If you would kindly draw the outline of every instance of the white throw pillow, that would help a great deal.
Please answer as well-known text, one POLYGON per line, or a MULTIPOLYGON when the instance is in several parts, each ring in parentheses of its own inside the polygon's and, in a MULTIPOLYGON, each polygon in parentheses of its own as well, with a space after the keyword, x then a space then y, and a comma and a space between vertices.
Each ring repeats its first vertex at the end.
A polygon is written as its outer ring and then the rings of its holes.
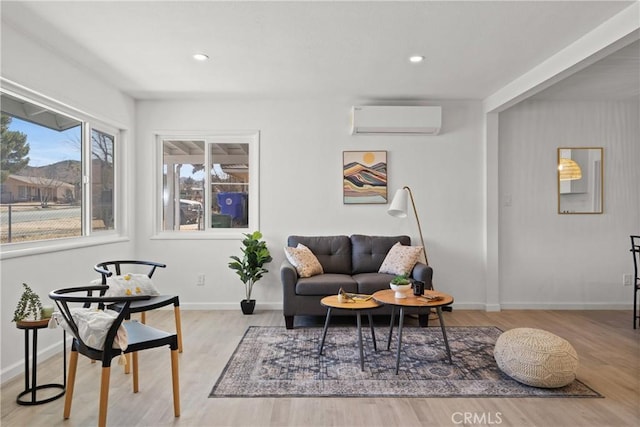
POLYGON ((284 247, 285 254, 288 260, 296 269, 300 277, 309 277, 320 274, 323 274, 323 269, 317 258, 309 248, 299 243, 296 248, 290 247, 284 247))
POLYGON ((135 296, 145 295, 152 296, 156 296, 161 295, 151 280, 146 274, 139 274, 131 273, 119 276, 112 276, 107 278, 107 284, 109 287, 105 294, 106 297, 135 296))
MULTIPOLYGON (((77 307, 70 309, 72 317, 77 326, 80 337, 85 344, 94 349, 103 350, 106 336, 114 321, 120 313, 112 310, 100 310, 89 308, 77 307)), ((126 349, 128 345, 128 338, 126 328, 122 325, 119 326, 112 348, 126 349)), ((71 330, 61 313, 57 311, 53 313, 49 326, 52 327, 52 321, 56 321, 54 326, 59 325, 71 333, 71 330)))
POLYGON ((386 256, 378 272, 397 275, 409 275, 417 262, 422 250, 422 246, 404 246, 398 241, 390 250, 386 256))

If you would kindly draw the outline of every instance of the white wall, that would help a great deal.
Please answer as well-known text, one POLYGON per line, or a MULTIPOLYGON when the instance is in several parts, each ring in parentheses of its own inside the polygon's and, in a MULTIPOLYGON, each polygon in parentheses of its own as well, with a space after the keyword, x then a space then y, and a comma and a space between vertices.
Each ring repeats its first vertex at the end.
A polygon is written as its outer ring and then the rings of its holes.
MULTIPOLYGON (((54 52, 34 42, 3 22, 2 28, 1 71, 2 77, 114 124, 126 129, 128 139, 120 148, 126 177, 132 165, 135 111, 133 100, 62 59, 54 52)), ((102 260, 133 256, 133 243, 125 242, 58 251, 36 255, 8 258, 4 257, 0 262, 1 294, 0 321, 1 327, 1 365, 2 381, 23 372, 24 361, 23 331, 17 329, 11 321, 15 307, 21 295, 23 282, 28 283, 46 304, 52 305, 47 296, 50 290, 61 287, 86 284, 97 276, 92 269, 93 265, 102 260)), ((60 331, 43 330, 39 335, 38 347, 42 354, 40 360, 47 355, 60 350, 59 344, 62 336, 60 331)), ((131 204, 132 191, 125 191, 124 204, 131 204)), ((132 218, 124 217, 125 222, 131 222, 132 218)))
POLYGON ((387 205, 344 205, 342 199, 342 152, 346 150, 388 150, 389 199, 397 189, 407 184, 413 189, 424 232, 430 263, 435 267, 435 287, 456 295, 456 303, 481 308, 484 301, 482 246, 483 203, 482 198, 482 111, 480 102, 438 102, 443 108, 443 130, 440 136, 350 136, 349 131, 349 110, 358 100, 326 99, 314 100, 265 99, 261 100, 181 101, 144 101, 137 104, 137 184, 146 190, 138 192, 136 242, 138 256, 168 263, 168 269, 159 272, 156 280, 164 290, 180 294, 182 307, 191 308, 237 308, 243 296, 242 284, 227 266, 230 254, 239 254, 240 240, 156 240, 151 226, 154 212, 152 192, 156 191, 154 133, 164 130, 179 131, 206 130, 260 130, 260 228, 274 256, 269 273, 254 289, 258 309, 282 307, 279 265, 284 257, 283 249, 288 235, 375 234, 383 235, 410 234, 414 242, 419 242, 414 219, 400 220, 386 215, 387 205), (206 274, 206 286, 195 286, 197 274, 206 274))
POLYGON ((622 275, 633 273, 629 235, 640 232, 640 134, 638 99, 626 102, 568 102, 533 100, 525 101, 501 113, 499 118, 500 140, 499 178, 500 196, 500 298, 502 308, 631 308, 632 287, 622 287, 622 275), (557 147, 604 147, 604 214, 558 215, 557 210, 557 147))

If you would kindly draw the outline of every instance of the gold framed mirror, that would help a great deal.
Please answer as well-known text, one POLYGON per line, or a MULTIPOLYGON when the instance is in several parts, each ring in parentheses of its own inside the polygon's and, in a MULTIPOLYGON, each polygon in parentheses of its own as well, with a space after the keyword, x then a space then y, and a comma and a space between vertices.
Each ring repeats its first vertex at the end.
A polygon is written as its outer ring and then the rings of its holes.
POLYGON ((603 214, 603 147, 559 147, 557 151, 557 176, 558 198, 558 214, 603 214))

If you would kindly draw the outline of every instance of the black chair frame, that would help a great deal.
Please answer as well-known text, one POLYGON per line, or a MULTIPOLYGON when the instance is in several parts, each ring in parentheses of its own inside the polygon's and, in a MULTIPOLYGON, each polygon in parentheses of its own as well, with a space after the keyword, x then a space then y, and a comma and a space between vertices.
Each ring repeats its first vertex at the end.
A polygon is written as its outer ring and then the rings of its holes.
MULTIPOLYGON (((130 304, 129 309, 129 313, 140 313, 142 323, 146 325, 146 311, 152 310, 171 305, 174 305, 174 312, 179 352, 182 353, 183 349, 182 340, 181 321, 179 297, 176 295, 161 295, 148 298, 142 301, 135 301, 130 304)), ((101 274, 101 281, 102 285, 107 285, 107 278, 114 274, 119 275, 123 274, 123 266, 134 265, 146 266, 151 269, 146 273, 150 279, 158 268, 165 268, 166 264, 151 261, 137 260, 116 260, 100 262, 94 266, 94 270, 101 274)), ((122 303, 116 303, 109 306, 109 308, 118 311, 122 310, 122 303)))
POLYGON ((93 293, 103 294, 109 286, 99 285, 64 288, 50 292, 49 296, 55 303, 73 337, 73 341, 70 354, 69 367, 63 417, 67 420, 70 415, 79 353, 95 361, 101 361, 102 365, 98 422, 99 427, 106 426, 111 362, 113 358, 122 354, 131 354, 133 362, 133 392, 137 394, 139 390, 138 371, 138 351, 165 346, 169 346, 171 353, 172 381, 173 393, 174 413, 177 418, 180 414, 179 382, 178 363, 178 340, 177 335, 168 333, 137 322, 123 322, 130 315, 129 308, 133 302, 148 300, 150 296, 137 296, 115 297, 93 296, 93 293), (100 309, 117 303, 121 305, 121 309, 107 333, 103 349, 98 349, 88 346, 81 338, 78 326, 72 315, 70 303, 77 303, 86 308, 90 308, 93 303, 100 309), (128 345, 126 349, 112 348, 120 326, 126 327, 128 339, 128 345), (82 292, 86 292, 86 296, 74 295, 82 292))

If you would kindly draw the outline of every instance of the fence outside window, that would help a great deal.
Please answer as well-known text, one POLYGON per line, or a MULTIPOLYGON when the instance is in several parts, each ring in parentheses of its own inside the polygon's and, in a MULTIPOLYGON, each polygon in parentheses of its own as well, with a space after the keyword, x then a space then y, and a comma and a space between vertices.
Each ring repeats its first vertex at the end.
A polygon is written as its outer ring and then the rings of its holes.
POLYGON ((66 205, 51 205, 43 209, 40 203, 20 203, 18 204, 6 204, 0 205, 0 240, 1 244, 40 240, 44 240, 69 237, 82 236, 81 210, 80 206, 66 205))

